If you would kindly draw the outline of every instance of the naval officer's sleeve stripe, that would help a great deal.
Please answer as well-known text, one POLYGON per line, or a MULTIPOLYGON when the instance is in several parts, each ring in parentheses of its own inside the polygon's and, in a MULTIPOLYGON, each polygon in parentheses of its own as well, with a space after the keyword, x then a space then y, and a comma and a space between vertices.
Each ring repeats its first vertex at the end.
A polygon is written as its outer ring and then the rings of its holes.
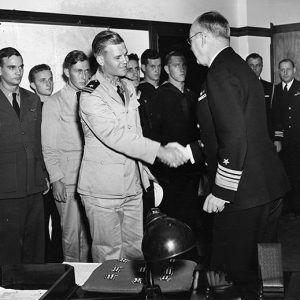
POLYGON ((283 131, 275 131, 275 136, 278 137, 283 137, 283 131))
POLYGON ((215 184, 223 188, 228 189, 235 191, 237 191, 238 186, 238 182, 232 182, 228 180, 222 176, 220 176, 217 172, 215 180, 215 184))
POLYGON ((222 176, 233 179, 240 180, 241 176, 242 175, 233 175, 229 173, 223 171, 219 168, 217 171, 217 173, 221 175, 222 176))
POLYGON ((241 179, 242 171, 235 170, 227 168, 219 164, 218 163, 218 167, 215 180, 215 184, 223 188, 228 189, 235 191, 237 191, 240 179, 241 179))
POLYGON ((242 171, 235 170, 227 168, 219 164, 218 165, 218 169, 219 169, 229 174, 236 175, 240 175, 240 176, 242 175, 242 171))
POLYGON ((237 183, 238 185, 239 181, 240 180, 234 179, 233 179, 220 175, 219 172, 215 175, 219 175, 217 176, 224 181, 232 182, 233 183, 237 183))

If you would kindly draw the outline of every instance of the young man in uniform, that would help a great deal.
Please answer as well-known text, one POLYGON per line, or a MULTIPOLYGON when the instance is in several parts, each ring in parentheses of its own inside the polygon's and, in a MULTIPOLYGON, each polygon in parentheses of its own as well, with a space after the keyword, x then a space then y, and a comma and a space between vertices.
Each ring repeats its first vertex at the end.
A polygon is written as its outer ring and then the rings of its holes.
POLYGON ((82 51, 76 50, 72 50, 66 57, 63 64, 64 75, 67 80, 66 85, 59 91, 50 97, 44 104, 42 118, 42 142, 44 159, 50 179, 54 196, 61 220, 62 234, 62 242, 64 261, 87 262, 89 257, 89 245, 87 229, 85 222, 85 216, 78 193, 76 192, 77 186, 78 176, 83 150, 83 138, 82 131, 78 114, 78 100, 80 92, 90 78, 90 67, 88 58, 82 51))
POLYGON ((94 262, 102 262, 108 259, 118 259, 122 258, 135 259, 142 258, 141 245, 143 234, 143 214, 142 191, 149 186, 148 174, 143 162, 152 164, 157 157, 166 163, 176 166, 183 163, 187 160, 178 150, 162 147, 159 143, 143 137, 139 119, 137 97, 133 84, 124 77, 127 71, 127 49, 123 39, 115 32, 106 29, 95 36, 92 45, 93 52, 99 66, 98 70, 81 94, 79 111, 82 123, 85 139, 85 145, 83 158, 80 170, 78 189, 85 207, 86 213, 89 221, 92 238, 92 254, 94 262))
POLYGON ((272 123, 272 119, 271 112, 274 89, 274 85, 272 83, 262 79, 261 77, 261 73, 263 68, 263 60, 261 56, 256 53, 252 53, 247 56, 246 61, 251 69, 252 69, 257 77, 260 81, 262 85, 264 92, 265 102, 266 106, 267 122, 268 127, 269 135, 272 140, 274 140, 274 129, 272 123))
POLYGON ((41 145, 41 103, 39 97, 31 92, 20 87, 24 68, 22 56, 16 49, 8 47, 0 50, 0 148, 0 264, 39 263, 44 263, 44 210, 42 193, 47 189, 46 179, 47 175, 44 166, 41 145))
MULTIPOLYGON (((49 190, 48 193, 44 194, 45 224, 45 262, 57 262, 62 261, 62 245, 61 238, 62 238, 60 222, 60 217, 57 208, 55 204, 55 200, 52 193, 52 190, 49 190), (49 233, 49 228, 50 216, 51 218, 51 230, 49 233)), ((31 89, 39 96, 41 101, 42 107, 44 103, 51 95, 54 87, 53 80, 53 75, 50 66, 46 64, 40 64, 33 66, 29 72, 28 77, 31 89)))

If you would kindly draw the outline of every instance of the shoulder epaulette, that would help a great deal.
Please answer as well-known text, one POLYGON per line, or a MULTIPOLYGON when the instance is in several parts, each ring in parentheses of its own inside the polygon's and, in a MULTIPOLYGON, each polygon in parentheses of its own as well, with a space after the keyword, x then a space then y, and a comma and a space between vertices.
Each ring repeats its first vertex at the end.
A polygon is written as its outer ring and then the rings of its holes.
POLYGON ((100 84, 101 83, 97 80, 93 80, 89 82, 82 90, 82 92, 92 93, 100 84))

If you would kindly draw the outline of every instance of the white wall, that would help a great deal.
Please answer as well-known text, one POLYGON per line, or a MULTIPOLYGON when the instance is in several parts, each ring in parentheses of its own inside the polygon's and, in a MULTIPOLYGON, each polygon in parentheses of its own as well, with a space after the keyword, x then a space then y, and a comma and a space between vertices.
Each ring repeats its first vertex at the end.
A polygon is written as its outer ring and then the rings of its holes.
POLYGON ((261 37, 246 36, 242 37, 231 37, 231 46, 244 60, 249 54, 254 52, 260 54, 263 58, 263 68, 261 76, 264 79, 270 81, 271 79, 271 74, 270 47, 271 39, 267 37, 261 37))
MULTIPOLYGON (((270 23, 277 25, 296 23, 300 22, 300 0, 247 0, 247 22, 242 26, 252 26, 259 27, 270 28, 270 23)), ((257 52, 261 54, 264 60, 264 67, 262 75, 266 80, 270 80, 271 73, 270 66, 270 38, 248 37, 248 44, 249 52, 257 52)))
POLYGON ((289 24, 292 23, 299 23, 300 5, 300 0, 247 0, 248 26, 269 27, 271 21, 275 25, 289 24))
MULTIPOLYGON (((24 74, 21 86, 29 90, 28 74, 30 70, 34 65, 44 63, 48 64, 52 69, 54 80, 54 92, 62 88, 64 84, 62 76, 63 71, 62 66, 65 57, 71 50, 79 50, 84 51, 89 57, 91 54, 91 45, 95 35, 106 28, 90 27, 81 27, 54 25, 32 24, 24 24, 18 23, 2 22, 0 25, 1 38, 0 39, 0 49, 8 46, 16 48, 22 55, 24 62, 24 74)), ((127 30, 115 29, 121 35, 125 42, 129 53, 134 52, 140 56, 145 49, 149 47, 149 36, 148 31, 127 30)))
MULTIPOLYGON (((231 26, 236 27, 252 26, 257 27, 270 28, 270 22, 274 23, 275 25, 293 23, 299 22, 300 0, 208 0, 149 0, 145 1, 137 0, 49 0, 0 0, 0 7, 3 9, 12 9, 30 11, 88 15, 106 17, 111 17, 172 22, 192 23, 197 16, 206 11, 212 10, 216 10, 220 12, 228 19, 231 26)), ((250 52, 258 52, 264 59, 264 67, 262 75, 265 79, 270 80, 270 38, 258 37, 242 37, 238 38, 232 38, 232 46, 242 57, 246 57, 250 52)))
POLYGON ((30 11, 86 15, 109 17, 139 19, 158 21, 190 23, 199 15, 206 11, 213 10, 218 10, 228 18, 232 26, 236 26, 237 22, 237 3, 245 0, 155 0, 149 0, 145 1, 139 0, 46 0, 0 0, 0 7, 3 9, 12 9, 30 11))
MULTIPOLYGON (((99 16, 102 17, 118 17, 122 18, 189 23, 192 23, 196 17, 206 11, 213 10, 218 10, 228 18, 233 27, 237 24, 237 4, 239 0, 212 0, 208 1, 204 0, 149 0, 145 1, 137 0, 49 0, 0 0, 0 5, 1 9, 11 9, 29 11, 71 14, 99 16)), ((54 77, 54 91, 60 89, 64 83, 61 76, 62 72, 62 63, 66 54, 70 51, 76 49, 81 50, 89 54, 90 52, 90 47, 93 37, 101 30, 100 28, 84 27, 77 28, 70 26, 63 26, 28 24, 21 24, 7 23, 3 22, 0 26, 1 35, 0 44, 0 48, 11 46, 17 48, 23 56, 25 66, 23 79, 21 85, 28 89, 29 85, 27 79, 30 68, 39 63, 46 63, 50 65, 53 71, 54 77), (38 55, 32 55, 32 53, 37 53, 38 46, 38 55), (76 38, 75 38, 74 30, 76 30, 76 38)), ((131 30, 116 30, 124 38, 129 52, 135 52, 140 56, 143 51, 149 47, 148 32, 144 31, 134 31, 134 35, 131 30)))

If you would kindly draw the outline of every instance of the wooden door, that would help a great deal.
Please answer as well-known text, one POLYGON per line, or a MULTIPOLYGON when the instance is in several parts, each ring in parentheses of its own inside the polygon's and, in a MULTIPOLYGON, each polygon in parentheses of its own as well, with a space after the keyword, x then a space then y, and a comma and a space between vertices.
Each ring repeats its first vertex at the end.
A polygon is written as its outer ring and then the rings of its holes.
POLYGON ((296 79, 300 80, 300 31, 296 31, 292 32, 287 32, 275 33, 273 36, 273 46, 274 68, 274 82, 279 84, 280 80, 278 73, 278 64, 283 58, 288 58, 294 61, 296 68, 296 76, 295 74, 296 79))

